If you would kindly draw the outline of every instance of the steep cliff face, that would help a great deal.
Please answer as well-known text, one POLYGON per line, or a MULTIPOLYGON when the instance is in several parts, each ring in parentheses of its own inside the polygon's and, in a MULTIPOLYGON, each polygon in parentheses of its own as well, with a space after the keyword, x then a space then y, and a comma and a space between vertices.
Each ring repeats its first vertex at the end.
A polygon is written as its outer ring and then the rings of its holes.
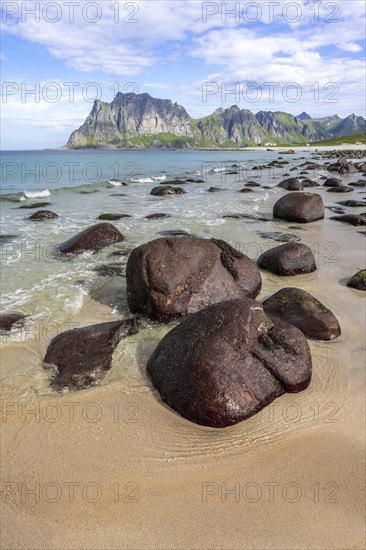
POLYGON ((240 147, 268 142, 283 143, 303 143, 331 137, 338 137, 366 131, 366 119, 352 115, 343 120, 336 115, 322 119, 312 119, 304 113, 298 117, 282 112, 261 111, 255 115, 251 111, 241 109, 235 105, 227 109, 219 108, 213 114, 197 120, 193 119, 182 106, 169 100, 152 98, 149 94, 118 93, 111 103, 96 100, 91 112, 82 126, 71 134, 66 147, 71 148, 102 147, 174 147, 178 148, 197 147, 240 147))
POLYGON ((286 142, 294 142, 315 141, 323 138, 323 133, 315 128, 309 120, 305 121, 285 112, 264 112, 262 111, 256 114, 256 117, 262 127, 272 136, 286 142))
POLYGON ((136 134, 147 135, 154 135, 162 133, 170 132, 178 136, 191 137, 195 137, 191 124, 191 118, 183 107, 169 100, 157 99, 152 98, 149 94, 126 94, 118 93, 111 104, 111 110, 116 121, 118 130, 123 135, 132 135, 136 134))
POLYGON ((198 125, 205 139, 212 140, 221 145, 228 143, 239 147, 245 144, 257 144, 262 142, 266 138, 265 133, 258 123, 252 112, 248 110, 240 110, 238 106, 234 105, 228 109, 219 108, 211 115, 200 120, 198 125))
POLYGON ((99 101, 95 101, 92 111, 82 126, 71 135, 67 145, 71 147, 83 147, 101 144, 124 144, 128 139, 138 136, 156 136, 163 133, 170 133, 178 136, 196 139, 200 139, 200 134, 194 126, 191 118, 183 107, 169 100, 155 99, 148 94, 126 94, 118 93, 111 104, 99 101))

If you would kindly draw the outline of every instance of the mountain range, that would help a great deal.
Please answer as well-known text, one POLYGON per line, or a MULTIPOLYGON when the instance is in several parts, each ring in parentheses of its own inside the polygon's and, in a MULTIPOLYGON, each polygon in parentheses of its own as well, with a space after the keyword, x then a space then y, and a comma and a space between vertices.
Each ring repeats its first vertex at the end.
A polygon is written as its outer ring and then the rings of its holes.
POLYGON ((169 100, 153 98, 147 93, 139 94, 119 92, 111 103, 96 100, 90 113, 83 125, 72 133, 65 148, 160 148, 238 148, 255 145, 302 144, 366 132, 366 121, 363 117, 352 114, 343 119, 336 115, 314 119, 304 112, 297 116, 284 112, 261 111, 255 114, 250 111, 234 105, 229 108, 218 108, 211 115, 198 119, 192 118, 182 106, 169 100))

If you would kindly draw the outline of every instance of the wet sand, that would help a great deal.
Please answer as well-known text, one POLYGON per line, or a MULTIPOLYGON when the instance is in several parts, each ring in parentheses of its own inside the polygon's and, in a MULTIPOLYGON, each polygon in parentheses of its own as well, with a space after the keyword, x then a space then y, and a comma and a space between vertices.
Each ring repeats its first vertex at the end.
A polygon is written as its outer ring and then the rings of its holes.
MULTIPOLYGON (((309 389, 301 394, 283 396, 253 418, 225 430, 205 428, 190 423, 162 404, 146 376, 144 369, 147 359, 167 327, 138 335, 120 344, 114 355, 113 368, 101 385, 81 392, 59 396, 51 394, 5 401, 2 422, 2 548, 12 549, 87 548, 165 549, 172 548, 364 548, 364 481, 365 385, 363 345, 364 303, 358 292, 345 289, 348 305, 339 302, 334 287, 320 293, 339 318, 344 334, 332 343, 311 342, 315 372, 309 389)), ((40 345, 9 344, 3 352, 2 360, 20 373, 32 369, 35 376, 48 377, 38 368, 48 342, 40 345)), ((90 302, 79 314, 91 322, 110 320, 106 308, 98 304, 99 316, 90 302)), ((266 294, 270 292, 271 282, 265 280, 266 294)), ((314 290, 310 280, 305 288, 314 290)))
MULTIPOLYGON (((366 543, 364 526, 365 508, 365 293, 346 287, 346 279, 363 267, 365 240, 357 228, 327 220, 303 226, 302 241, 318 251, 316 272, 298 277, 281 278, 262 271, 263 288, 258 300, 264 299, 284 286, 298 286, 312 293, 334 312, 343 328, 341 337, 331 342, 310 342, 313 359, 313 377, 310 387, 304 393, 284 395, 254 417, 229 428, 217 430, 192 424, 161 403, 145 372, 147 359, 163 335, 175 325, 146 324, 139 334, 122 341, 114 353, 112 368, 100 385, 75 393, 57 394, 48 388, 49 373, 40 366, 53 331, 37 341, 29 337, 26 342, 8 341, 2 344, 2 388, 1 457, 2 473, 1 548, 8 549, 176 549, 363 549, 366 543)), ((83 326, 120 317, 106 305, 87 296, 80 310, 69 318, 83 326)), ((216 229, 222 238, 235 242, 235 222, 240 227, 240 219, 216 229)), ((327 201, 344 200, 338 196, 327 201)), ((264 231, 273 230, 265 224, 264 231)))

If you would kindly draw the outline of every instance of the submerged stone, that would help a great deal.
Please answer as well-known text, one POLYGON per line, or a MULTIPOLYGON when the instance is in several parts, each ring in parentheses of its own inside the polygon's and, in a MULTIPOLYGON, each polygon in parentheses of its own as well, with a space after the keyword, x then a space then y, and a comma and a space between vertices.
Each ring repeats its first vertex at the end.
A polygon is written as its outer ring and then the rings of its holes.
POLYGON ((124 236, 120 232, 115 226, 109 223, 100 223, 87 228, 71 238, 59 245, 58 249, 62 253, 81 253, 90 250, 98 250, 117 242, 124 240, 124 236))
POLYGON ((45 365, 54 365, 57 369, 51 379, 51 387, 57 390, 67 389, 74 390, 83 389, 96 384, 103 379, 106 373, 111 367, 112 354, 121 339, 137 333, 138 329, 138 322, 136 318, 114 321, 75 329, 64 332, 55 337, 49 345, 44 361, 45 365))

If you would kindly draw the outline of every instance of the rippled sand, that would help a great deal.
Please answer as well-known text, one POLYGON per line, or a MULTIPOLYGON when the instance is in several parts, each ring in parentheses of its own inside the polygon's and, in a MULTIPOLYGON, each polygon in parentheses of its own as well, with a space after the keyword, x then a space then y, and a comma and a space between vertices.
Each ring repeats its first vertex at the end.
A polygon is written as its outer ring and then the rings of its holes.
MULTIPOLYGON (((263 289, 258 299, 264 299, 284 286, 298 286, 314 294, 335 313, 342 327, 342 336, 332 342, 310 342, 313 358, 313 377, 310 387, 304 393, 284 395, 256 416, 233 427, 217 430, 192 424, 161 403, 145 372, 147 359, 163 335, 173 327, 146 323, 139 334, 121 342, 113 355, 113 367, 100 385, 81 392, 57 394, 48 388, 49 372, 42 369, 41 363, 52 334, 52 327, 45 336, 6 340, 2 346, 2 511, 1 547, 5 549, 183 549, 361 549, 365 547, 365 360, 364 345, 365 323, 365 293, 345 287, 345 280, 362 266, 365 237, 356 233, 360 229, 327 220, 305 226, 301 233, 302 241, 317 250, 318 271, 301 277, 281 279, 263 272, 263 289)), ((68 313, 70 321, 82 326, 119 318, 107 304, 113 303, 116 282, 101 286, 92 299, 86 295, 78 312, 68 313)), ((243 229, 242 220, 231 220, 214 231, 233 243, 243 229)), ((119 309, 123 316, 129 315, 123 302, 119 309)), ((327 200, 347 200, 338 195, 327 200)))

